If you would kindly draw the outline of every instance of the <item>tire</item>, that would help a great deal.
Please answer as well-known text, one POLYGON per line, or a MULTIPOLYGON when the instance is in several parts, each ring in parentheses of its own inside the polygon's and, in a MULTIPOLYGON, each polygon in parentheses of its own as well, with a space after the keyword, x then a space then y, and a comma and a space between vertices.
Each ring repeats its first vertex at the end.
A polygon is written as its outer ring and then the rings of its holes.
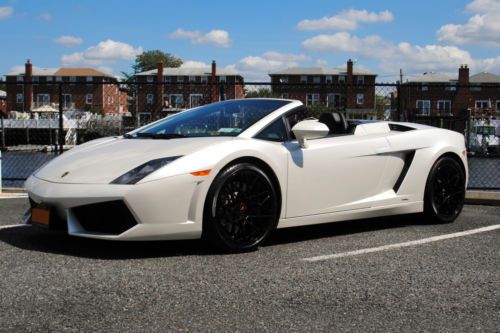
POLYGON ((463 169, 459 163, 451 157, 445 156, 438 159, 431 169, 427 180, 424 201, 424 216, 433 223, 449 223, 454 221, 460 213, 463 207, 465 199, 465 174, 463 169))
POLYGON ((214 180, 209 190, 205 201, 203 227, 203 238, 218 249, 227 252, 242 252, 254 250, 268 238, 270 234, 276 227, 279 215, 278 209, 279 205, 277 192, 269 176, 259 167, 250 163, 238 163, 225 168, 214 180))

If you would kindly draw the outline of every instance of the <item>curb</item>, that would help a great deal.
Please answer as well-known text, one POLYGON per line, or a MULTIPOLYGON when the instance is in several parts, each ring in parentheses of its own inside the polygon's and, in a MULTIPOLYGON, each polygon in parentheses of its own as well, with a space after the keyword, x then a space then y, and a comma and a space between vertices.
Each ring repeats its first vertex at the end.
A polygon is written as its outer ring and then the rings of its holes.
POLYGON ((496 191, 497 192, 482 191, 472 190, 466 192, 466 196, 465 201, 466 204, 476 204, 483 205, 500 206, 500 192, 496 191))

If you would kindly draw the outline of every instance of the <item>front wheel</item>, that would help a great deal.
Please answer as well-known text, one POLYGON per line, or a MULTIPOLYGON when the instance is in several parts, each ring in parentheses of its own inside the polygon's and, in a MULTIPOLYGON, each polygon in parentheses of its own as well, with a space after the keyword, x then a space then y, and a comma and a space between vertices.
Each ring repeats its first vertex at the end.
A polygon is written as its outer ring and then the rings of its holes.
POLYGON ((203 228, 203 237, 218 248, 224 251, 237 252, 254 250, 264 242, 277 225, 279 204, 276 190, 269 176, 259 167, 250 163, 239 163, 226 168, 217 176, 210 188, 205 202, 203 228))
POLYGON ((446 156, 440 158, 433 166, 429 175, 426 186, 424 201, 424 213, 427 218, 436 223, 446 223, 453 222, 459 215, 463 207, 465 199, 465 174, 459 163, 451 157, 446 156))

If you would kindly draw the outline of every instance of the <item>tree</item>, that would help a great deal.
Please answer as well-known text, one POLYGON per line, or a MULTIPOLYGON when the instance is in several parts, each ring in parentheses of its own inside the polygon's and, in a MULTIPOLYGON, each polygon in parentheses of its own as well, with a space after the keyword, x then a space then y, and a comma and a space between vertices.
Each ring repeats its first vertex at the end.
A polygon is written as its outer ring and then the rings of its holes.
POLYGON ((272 92, 269 88, 263 87, 265 88, 258 88, 257 90, 249 91, 246 92, 246 98, 280 98, 280 94, 272 92))
POLYGON ((146 51, 136 56, 135 63, 132 67, 135 74, 136 73, 142 72, 158 68, 157 65, 161 60, 165 67, 180 67, 183 62, 181 59, 171 55, 171 54, 163 52, 159 50, 152 50, 150 51, 146 51))

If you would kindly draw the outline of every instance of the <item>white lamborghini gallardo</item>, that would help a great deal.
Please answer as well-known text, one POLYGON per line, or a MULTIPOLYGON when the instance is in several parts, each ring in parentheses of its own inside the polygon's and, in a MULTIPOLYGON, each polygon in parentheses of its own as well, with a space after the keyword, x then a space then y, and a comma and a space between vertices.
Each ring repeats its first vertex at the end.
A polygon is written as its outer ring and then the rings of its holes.
POLYGON ((240 99, 220 102, 185 111, 135 130, 123 136, 98 139, 81 145, 63 154, 35 172, 25 183, 32 207, 26 215, 26 222, 51 228, 64 228, 70 235, 112 240, 159 240, 204 238, 220 248, 231 251, 243 251, 257 248, 274 229, 371 217, 421 212, 426 218, 436 222, 450 222, 457 218, 463 206, 468 172, 463 134, 411 123, 346 121, 341 113, 324 113, 317 119, 309 119, 302 102, 277 99, 240 99))

